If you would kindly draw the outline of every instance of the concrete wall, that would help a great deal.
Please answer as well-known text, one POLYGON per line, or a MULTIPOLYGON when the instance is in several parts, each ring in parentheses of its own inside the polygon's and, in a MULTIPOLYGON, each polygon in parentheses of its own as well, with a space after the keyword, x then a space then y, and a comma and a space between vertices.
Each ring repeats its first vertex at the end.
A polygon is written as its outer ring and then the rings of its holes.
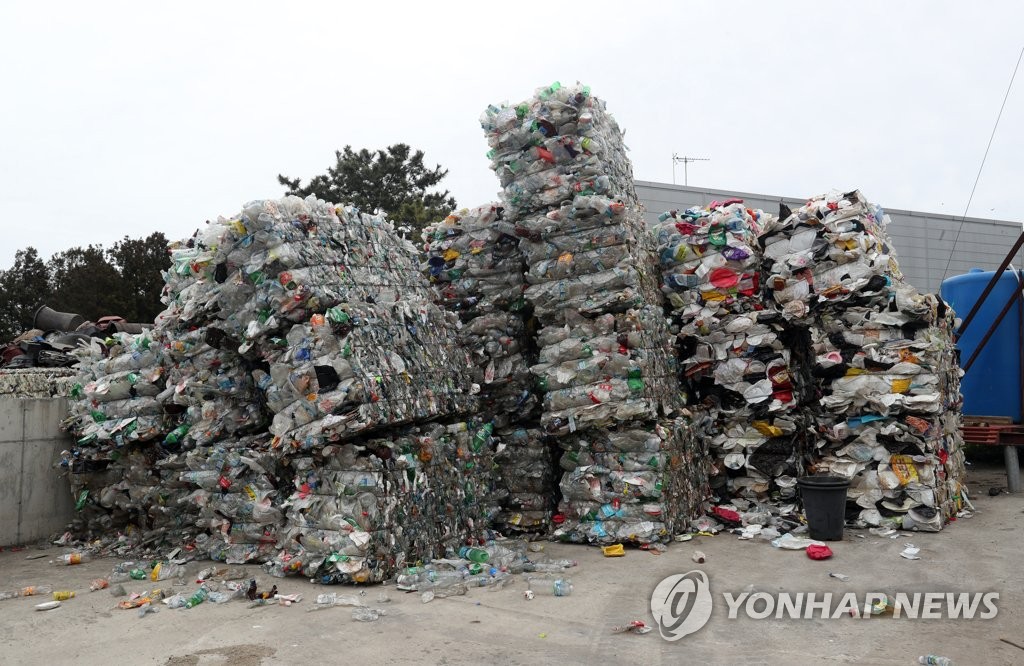
POLYGON ((68 479, 54 464, 59 458, 59 452, 72 444, 67 434, 60 431, 59 425, 67 413, 67 401, 63 398, 20 399, 0 395, 0 545, 30 544, 63 530, 72 518, 73 506, 68 479))
MULTIPOLYGON (((884 201, 871 200, 872 192, 863 192, 872 202, 882 206, 892 221, 888 230, 901 269, 907 281, 921 291, 936 293, 943 279, 968 272, 971 268, 996 269, 1023 230, 1020 222, 934 214, 886 208, 884 201)), ((740 197, 750 207, 777 214, 780 201, 794 208, 805 204, 804 199, 638 181, 636 187, 638 196, 647 208, 646 219, 651 224, 657 223, 657 215, 669 210, 680 210, 697 205, 704 206, 712 201, 740 197)), ((1017 268, 1024 267, 1024 249, 1013 260, 1017 268)))

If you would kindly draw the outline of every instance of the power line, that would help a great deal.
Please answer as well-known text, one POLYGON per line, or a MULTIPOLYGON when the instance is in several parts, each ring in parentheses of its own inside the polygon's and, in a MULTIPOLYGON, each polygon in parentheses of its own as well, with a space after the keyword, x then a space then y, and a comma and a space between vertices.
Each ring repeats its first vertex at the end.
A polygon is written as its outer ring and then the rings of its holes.
POLYGON ((958 227, 950 253, 940 283, 944 280, 950 266, 956 246, 979 182, 981 174, 985 164, 1004 109, 1022 59, 1024 56, 1024 47, 1023 45, 1019 55, 1008 86, 989 139, 964 212, 958 227))

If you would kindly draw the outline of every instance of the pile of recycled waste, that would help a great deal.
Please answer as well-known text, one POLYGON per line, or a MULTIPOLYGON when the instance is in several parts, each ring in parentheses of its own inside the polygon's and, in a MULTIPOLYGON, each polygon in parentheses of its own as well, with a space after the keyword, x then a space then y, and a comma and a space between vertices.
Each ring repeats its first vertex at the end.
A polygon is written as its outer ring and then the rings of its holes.
POLYGON ((477 399, 477 416, 491 421, 497 430, 495 481, 501 506, 494 518, 495 527, 505 532, 543 532, 549 528, 558 496, 553 446, 539 429, 535 377, 529 370, 536 361, 532 307, 525 297, 526 267, 514 226, 505 219, 505 209, 498 203, 453 212, 443 221, 427 228, 423 234, 427 259, 423 269, 435 291, 438 303, 458 314, 462 325, 459 338, 473 360, 472 379, 477 399))

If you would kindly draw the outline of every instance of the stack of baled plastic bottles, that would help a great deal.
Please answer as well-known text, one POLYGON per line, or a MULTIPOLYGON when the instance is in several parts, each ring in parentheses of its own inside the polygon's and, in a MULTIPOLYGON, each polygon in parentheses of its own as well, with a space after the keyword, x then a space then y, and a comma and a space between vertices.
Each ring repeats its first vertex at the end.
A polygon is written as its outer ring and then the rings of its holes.
POLYGON ((487 523, 493 516, 493 428, 489 422, 465 421, 446 425, 434 424, 415 426, 304 452, 289 460, 295 478, 292 493, 284 505, 288 520, 282 547, 276 558, 265 567, 276 576, 302 575, 326 584, 344 582, 381 582, 408 565, 455 552, 467 543, 480 543, 490 536, 487 523))
MULTIPOLYGON (((192 499, 213 508, 200 516, 210 534, 202 547, 217 559, 289 561, 291 568, 271 567, 274 574, 303 569, 329 579, 351 567, 352 545, 345 542, 335 513, 282 511, 299 463, 307 464, 301 472, 312 477, 363 470, 345 466, 355 448, 367 446, 366 434, 474 409, 466 376, 469 362, 457 336, 456 317, 431 303, 426 282, 418 275, 415 251, 384 218, 310 199, 287 198, 249 203, 238 216, 213 223, 196 246, 200 256, 189 258, 189 266, 199 267, 208 290, 194 290, 182 310, 211 313, 218 346, 234 353, 258 392, 256 401, 270 419, 266 437, 219 445, 191 459, 188 475, 205 483, 192 499), (232 490, 207 497, 203 492, 215 484, 232 490), (332 528, 339 534, 322 537, 307 531, 332 528)), ((443 510, 465 492, 471 481, 445 483, 435 468, 427 468, 418 481, 421 496, 393 492, 386 498, 401 512, 431 511, 438 528, 457 539, 467 536, 443 510)), ((363 555, 358 570, 375 579, 389 574, 395 553, 383 557, 378 549, 369 560, 363 555)), ((384 433, 369 450, 380 466, 393 465, 390 448, 379 445, 391 436, 384 433)), ((461 471, 474 477, 490 473, 489 462, 461 471)), ((486 512, 487 504, 477 496, 465 511, 486 512)), ((377 528, 401 529, 392 522, 377 528)), ((328 492, 343 487, 327 482, 328 492)), ((425 556, 419 549, 410 556, 425 556)))
POLYGON ((716 470, 711 483, 719 495, 763 501, 774 495, 792 496, 800 472, 804 424, 796 411, 801 387, 807 385, 793 370, 793 346, 799 347, 800 337, 786 330, 784 319, 773 309, 761 306, 761 249, 757 242, 763 226, 772 224, 772 215, 746 208, 739 199, 660 214, 656 232, 666 309, 676 331, 681 367, 680 380, 692 408, 707 412, 707 430, 701 434, 709 440, 716 470))
POLYGON ((273 557, 278 549, 284 518, 281 508, 279 467, 280 455, 269 446, 270 438, 266 433, 219 441, 211 445, 199 445, 185 455, 185 469, 179 477, 195 488, 185 500, 199 511, 197 523, 205 532, 196 539, 197 550, 212 559, 232 564, 264 561, 273 557))
POLYGON ((478 388, 478 413, 500 428, 529 418, 537 401, 532 390, 533 378, 529 371, 531 352, 526 327, 530 312, 525 296, 525 268, 513 225, 504 219, 504 209, 497 203, 452 212, 446 219, 425 229, 423 234, 427 256, 424 272, 433 286, 437 301, 445 308, 458 314, 461 322, 460 341, 471 355, 472 384, 478 388))
MULTIPOLYGON (((678 397, 675 360, 654 272, 654 240, 644 226, 620 127, 586 86, 563 87, 556 84, 539 90, 532 99, 517 105, 490 106, 480 119, 489 143, 491 164, 500 181, 507 218, 514 226, 527 267, 527 298, 541 327, 537 333, 538 361, 532 368, 542 392, 541 428, 573 451, 584 446, 578 438, 602 428, 628 439, 634 429, 655 430, 660 414, 672 412, 678 397)), ((557 535, 567 540, 603 542, 610 538, 593 529, 595 517, 590 504, 564 491, 574 475, 588 478, 588 483, 601 488, 601 498, 622 490, 613 469, 593 463, 565 472, 557 535)), ((656 530, 649 529, 649 520, 631 512, 615 530, 622 540, 645 542, 671 537, 677 525, 667 523, 656 530)), ((654 484, 639 484, 628 502, 658 501, 654 484)), ((672 456, 673 437, 662 437, 667 455, 672 456)), ((680 507, 679 515, 686 515, 697 507, 680 507)))
POLYGON ((535 379, 529 368, 537 361, 530 329, 533 308, 523 295, 526 288, 525 266, 514 225, 505 219, 505 209, 498 203, 453 212, 443 221, 427 228, 423 234, 427 259, 423 268, 440 304, 459 315, 462 324, 460 339, 472 358, 474 391, 478 388, 478 417, 495 425, 497 483, 500 489, 502 506, 494 524, 503 531, 542 532, 549 528, 558 497, 554 446, 538 427, 535 379))

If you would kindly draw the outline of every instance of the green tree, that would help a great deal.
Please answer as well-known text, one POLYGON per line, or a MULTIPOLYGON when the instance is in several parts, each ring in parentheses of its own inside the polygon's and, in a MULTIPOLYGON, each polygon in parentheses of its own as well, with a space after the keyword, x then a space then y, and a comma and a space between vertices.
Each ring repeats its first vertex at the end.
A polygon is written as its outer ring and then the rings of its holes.
POLYGON ((39 306, 47 302, 51 294, 50 275, 47 265, 40 257, 36 249, 32 247, 17 251, 13 267, 0 272, 0 344, 7 342, 32 326, 34 313, 39 306))
POLYGON ((409 226, 417 238, 419 230, 428 224, 442 219, 456 207, 456 202, 447 190, 441 191, 433 190, 449 173, 439 165, 431 169, 424 164, 424 152, 414 151, 408 145, 400 143, 372 152, 366 149, 356 152, 346 145, 342 151, 335 151, 336 164, 328 168, 327 173, 315 176, 304 186, 299 178, 278 177, 279 183, 287 188, 287 193, 304 197, 312 194, 329 202, 355 205, 364 211, 384 213, 399 227, 409 226))
POLYGON ((151 323, 163 308, 160 298, 164 284, 162 271, 169 268, 170 262, 167 250, 167 240, 163 233, 155 232, 146 238, 132 239, 126 236, 111 247, 106 253, 108 260, 116 269, 122 281, 121 289, 124 307, 118 314, 130 322, 151 323))
POLYGON ((53 290, 49 306, 56 310, 77 313, 92 321, 107 315, 121 315, 130 307, 130 293, 117 269, 108 261, 104 249, 99 245, 90 245, 85 248, 75 247, 56 254, 48 262, 53 290))

